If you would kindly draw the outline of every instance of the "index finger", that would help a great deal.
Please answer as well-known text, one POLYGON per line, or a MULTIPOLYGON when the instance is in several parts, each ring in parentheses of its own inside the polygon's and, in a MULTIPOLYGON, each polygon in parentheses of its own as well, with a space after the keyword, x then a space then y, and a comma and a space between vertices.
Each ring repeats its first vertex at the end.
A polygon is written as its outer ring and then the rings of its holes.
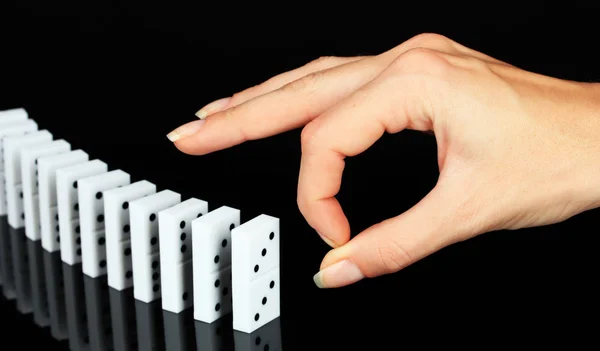
POLYGON ((304 125, 359 87, 371 80, 385 68, 381 60, 368 58, 341 65, 331 69, 312 73, 288 84, 276 90, 253 98, 245 102, 214 114, 204 120, 191 122, 187 125, 179 128, 193 128, 191 135, 175 141, 176 147, 187 154, 200 155, 224 149, 250 140, 254 140, 270 136, 297 128, 304 125))

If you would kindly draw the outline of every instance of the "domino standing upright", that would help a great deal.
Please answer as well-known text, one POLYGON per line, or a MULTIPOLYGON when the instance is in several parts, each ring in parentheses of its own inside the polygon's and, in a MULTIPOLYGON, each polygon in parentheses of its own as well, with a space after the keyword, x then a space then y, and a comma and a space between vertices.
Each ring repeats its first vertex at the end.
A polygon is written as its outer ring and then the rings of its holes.
POLYGON ((160 259, 158 213, 181 202, 181 195, 170 190, 165 190, 131 202, 129 205, 130 210, 131 232, 132 256, 134 288, 134 298, 143 302, 151 302, 161 297, 160 276, 160 259))
POLYGON ((279 219, 263 214, 234 229, 232 234, 233 316, 233 328, 243 333, 251 333, 276 318, 280 316, 280 292, 279 285, 280 281, 279 266, 280 259, 279 250, 279 219))
POLYGON ((240 210, 229 207, 223 206, 197 219, 192 222, 193 268, 194 308, 194 319, 202 322, 211 323, 232 311, 232 286, 231 282, 232 242, 231 231, 240 225, 240 210))
POLYGON ((53 138, 51 133, 45 130, 43 130, 24 135, 5 137, 2 141, 4 149, 3 153, 5 164, 6 194, 7 204, 8 222, 10 226, 16 229, 23 228, 25 223, 25 215, 22 195, 23 189, 21 173, 20 150, 27 146, 49 142, 53 138))
POLYGON ((84 274, 94 278, 107 274, 106 249, 106 243, 104 219, 104 206, 103 191, 130 184, 130 175, 121 170, 114 170, 109 172, 81 179, 78 182, 78 196, 82 254, 82 270, 84 274))
POLYGON ((89 155, 80 149, 52 156, 39 157, 38 161, 39 200, 42 248, 49 252, 55 252, 60 250, 60 230, 58 216, 58 209, 56 171, 61 168, 83 163, 89 161, 89 155))
POLYGON ((108 285, 114 289, 121 291, 133 286, 133 270, 131 254, 130 222, 129 203, 143 197, 156 193, 156 186, 148 181, 142 180, 129 185, 105 191, 104 196, 106 245, 108 285))
POLYGON ((27 111, 23 108, 14 108, 12 109, 11 109, 0 111, 0 123, 10 123, 21 122, 26 120, 30 118, 27 111))
MULTIPOLYGON (((0 128, 0 155, 4 154, 3 139, 11 136, 22 135, 33 132, 38 130, 38 126, 36 122, 30 119, 22 122, 6 125, 3 124, 3 128, 0 128)), ((5 167, 4 157, 0 156, 0 215, 7 215, 7 205, 5 167)))
POLYGON ((179 313, 191 307, 194 300, 193 286, 192 239, 192 221, 208 213, 208 202, 194 198, 190 198, 159 213, 159 237, 160 253, 162 308, 173 313, 179 313))
POLYGON ((106 173, 108 169, 107 164, 97 159, 69 166, 56 170, 56 179, 60 244, 61 258, 63 262, 71 266, 82 262, 81 235, 78 196, 78 180, 92 176, 106 173))
POLYGON ((39 202, 38 157, 53 155, 70 151, 71 147, 69 143, 63 140, 56 140, 45 143, 38 144, 26 147, 21 150, 21 162, 22 190, 25 218, 25 232, 27 237, 33 241, 39 241, 41 238, 41 230, 39 206, 39 202))

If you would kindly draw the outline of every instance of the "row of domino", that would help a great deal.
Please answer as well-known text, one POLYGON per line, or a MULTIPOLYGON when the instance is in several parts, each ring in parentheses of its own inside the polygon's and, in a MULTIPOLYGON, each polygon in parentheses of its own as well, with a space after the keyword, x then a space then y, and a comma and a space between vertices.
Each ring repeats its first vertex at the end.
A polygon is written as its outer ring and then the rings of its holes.
POLYGON ((108 286, 118 290, 133 288, 135 299, 148 303, 161 298, 163 309, 177 313, 192 307, 195 320, 211 323, 229 313, 233 313, 233 328, 249 334, 280 315, 279 263, 279 219, 264 214, 242 224, 239 210, 224 206, 209 212, 207 202, 196 198, 182 200, 181 195, 170 190, 158 191, 156 185, 144 180, 131 182, 130 175, 122 170, 109 170, 107 164, 97 159, 91 160, 85 151, 72 149, 66 140, 55 140, 49 131, 40 129, 24 108, 0 111, 0 178, 0 215, 7 215, 9 225, 15 229, 24 228, 26 236, 33 241, 41 240, 42 248, 49 252, 60 251, 62 261, 70 266, 81 263, 83 273, 93 278, 107 275, 108 286))

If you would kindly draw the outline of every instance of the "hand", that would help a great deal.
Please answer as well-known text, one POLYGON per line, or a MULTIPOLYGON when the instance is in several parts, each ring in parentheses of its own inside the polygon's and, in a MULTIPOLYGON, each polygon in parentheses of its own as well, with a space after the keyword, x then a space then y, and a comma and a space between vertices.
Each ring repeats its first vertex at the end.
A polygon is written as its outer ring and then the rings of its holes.
POLYGON ((308 222, 333 249, 325 257, 315 281, 319 287, 341 287, 369 277, 395 272, 444 247, 488 231, 529 227, 555 223, 600 205, 600 91, 597 85, 561 80, 525 71, 468 48, 440 35, 424 34, 411 39, 384 53, 373 57, 325 58, 273 78, 262 84, 208 105, 196 114, 201 118, 177 129, 168 136, 182 152, 198 156, 251 140, 262 138, 302 126, 302 158, 298 189, 298 207, 308 222), (439 179, 434 189, 414 207, 398 216, 374 225, 350 240, 349 224, 335 196, 339 192, 345 158, 365 151, 385 133, 396 133, 405 129, 434 132, 438 146, 439 179))

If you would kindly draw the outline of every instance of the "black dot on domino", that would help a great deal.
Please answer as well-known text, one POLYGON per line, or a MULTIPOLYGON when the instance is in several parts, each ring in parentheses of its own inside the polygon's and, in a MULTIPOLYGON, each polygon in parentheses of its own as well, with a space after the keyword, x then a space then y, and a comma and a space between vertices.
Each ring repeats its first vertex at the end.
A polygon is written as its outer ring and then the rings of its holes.
POLYGON ((188 293, 186 292, 184 292, 182 296, 182 298, 184 301, 188 299, 188 293))
POLYGON ((156 219, 156 215, 155 214, 151 214, 149 217, 149 218, 150 221, 154 221, 156 219))
POLYGON ((229 228, 231 230, 235 228, 235 224, 232 223, 229 228))
POLYGON ((156 284, 153 286, 153 291, 156 292, 158 292, 160 287, 158 286, 160 285, 156 284))
POLYGON ((125 275, 126 278, 129 279, 132 277, 132 271, 127 271, 125 275))
POLYGON ((254 320, 257 321, 258 321, 260 317, 259 313, 256 313, 254 317, 254 320))
POLYGON ((227 241, 228 240, 224 239, 221 244, 223 246, 221 247, 226 247, 227 245, 227 241))
POLYGON ((153 272, 152 278, 155 282, 156 281, 159 279, 159 275, 156 271, 154 274, 153 272))
POLYGON ((254 271, 255 273, 259 271, 259 265, 255 265, 254 267, 254 271))
POLYGON ((185 228, 185 224, 186 225, 185 221, 181 221, 180 223, 180 227, 181 229, 185 228))
POLYGON ((123 210, 124 209, 128 209, 129 205, 128 202, 124 202, 122 205, 123 210))
POLYGON ((275 235, 274 232, 271 232, 269 235, 269 239, 272 240, 273 240, 275 235))
POLYGON ((265 249, 263 249, 261 253, 261 254, 263 257, 266 256, 267 250, 265 249))
POLYGON ((261 338, 260 337, 256 337, 255 342, 255 343, 257 346, 260 345, 261 341, 261 338))
POLYGON ((80 233, 80 226, 78 226, 80 225, 76 226, 75 231, 77 232, 75 233, 80 233))
POLYGON ((101 260, 99 263, 99 266, 102 268, 106 267, 106 262, 105 260, 101 260))
POLYGON ((100 199, 102 198, 102 194, 101 192, 97 192, 95 196, 97 198, 95 199, 100 199))
POLYGON ((126 256, 130 256, 131 254, 131 250, 130 248, 126 248, 124 251, 124 255, 126 256))
POLYGON ((223 296, 226 296, 228 293, 228 288, 226 287, 224 287, 222 291, 223 296))
POLYGON ((180 251, 181 249, 181 253, 185 253, 187 251, 187 247, 186 245, 182 245, 180 251))
POLYGON ((159 265, 158 261, 153 261, 152 263, 152 267, 153 269, 157 269, 159 266, 159 265))
POLYGON ((150 242, 152 246, 153 245, 156 245, 158 241, 156 237, 152 237, 150 242))
POLYGON ((97 221, 99 222, 103 222, 104 220, 104 216, 101 214, 97 216, 97 221))
POLYGON ((126 225, 123 227, 123 231, 126 233, 128 233, 130 230, 130 225, 126 225))
POLYGON ((219 311, 221 307, 220 303, 217 303, 215 306, 215 311, 219 311))
POLYGON ((214 262, 215 264, 219 262, 220 261, 220 257, 217 255, 216 257, 215 255, 214 262))
POLYGON ((263 297, 262 302, 262 303, 264 306, 267 302, 267 298, 265 297, 263 297))
POLYGON ((74 210, 77 211, 79 210, 79 206, 77 202, 74 206, 74 210))
POLYGON ((180 236, 180 240, 182 241, 186 241, 185 240, 187 236, 186 233, 182 233, 180 236))
POLYGON ((100 237, 98 240, 98 244, 101 246, 105 244, 105 239, 104 237, 100 237))
POLYGON ((217 289, 220 285, 220 281, 221 280, 217 279, 214 284, 214 285, 217 289))
POLYGON ((77 182, 76 180, 73 184, 73 187, 76 188, 78 187, 77 182))
POLYGON ((273 281, 271 281, 269 286, 270 286, 271 289, 273 289, 275 285, 275 282, 273 281))

